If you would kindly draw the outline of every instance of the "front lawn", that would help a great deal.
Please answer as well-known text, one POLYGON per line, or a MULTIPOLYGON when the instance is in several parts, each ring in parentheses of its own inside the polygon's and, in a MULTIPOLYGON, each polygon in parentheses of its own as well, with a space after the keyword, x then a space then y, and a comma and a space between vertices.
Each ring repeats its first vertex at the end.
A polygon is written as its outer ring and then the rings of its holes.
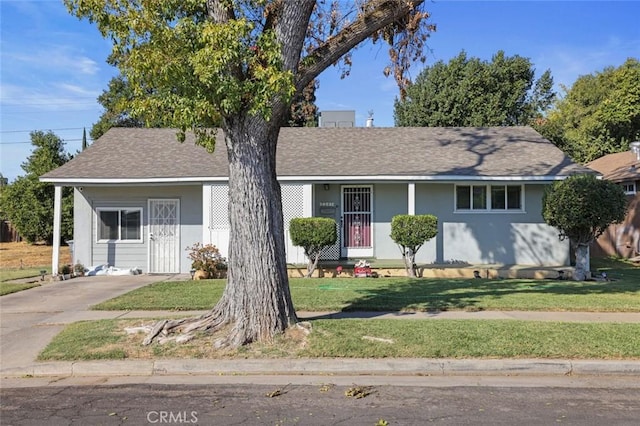
POLYGON ((126 335, 123 327, 154 323, 148 320, 108 320, 79 322, 69 326, 55 338, 39 356, 39 360, 149 359, 154 358, 290 358, 294 357, 399 358, 534 358, 603 359, 640 359, 640 324, 547 322, 500 320, 387 320, 365 319, 311 320, 313 331, 305 339, 299 335, 280 337, 271 345, 253 344, 234 350, 215 350, 212 344, 214 337, 201 334, 195 339, 185 344, 166 343, 141 346, 144 334, 126 335))
MULTIPOLYGON (((425 279, 391 278, 366 279, 336 278, 309 279, 297 278, 289 280, 295 308, 300 311, 419 311, 442 310, 510 310, 555 311, 630 312, 640 312, 640 269, 630 269, 623 274, 617 271, 609 273, 616 279, 610 282, 592 281, 583 282, 521 279, 503 280, 471 279, 425 279)), ((222 295, 225 280, 205 280, 201 281, 158 282, 96 305, 93 309, 104 310, 198 310, 211 308, 222 295)))
POLYGON ((41 277, 41 271, 45 270, 47 274, 50 272, 51 267, 39 266, 33 266, 35 267, 15 268, 0 268, 0 282, 15 280, 24 278, 41 277))
POLYGON ((24 283, 26 284, 14 283, 0 282, 0 296, 17 292, 29 289, 41 285, 38 283, 24 283))

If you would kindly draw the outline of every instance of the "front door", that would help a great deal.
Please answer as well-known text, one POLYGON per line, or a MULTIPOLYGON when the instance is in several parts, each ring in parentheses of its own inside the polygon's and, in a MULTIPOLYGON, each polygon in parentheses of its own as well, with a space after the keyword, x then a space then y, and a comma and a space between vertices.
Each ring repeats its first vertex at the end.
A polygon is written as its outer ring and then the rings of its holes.
POLYGON ((373 256, 372 232, 372 186, 343 186, 342 191, 342 256, 350 258, 361 257, 369 257, 373 256))
POLYGON ((149 261, 150 265, 149 270, 150 273, 177 273, 180 271, 179 262, 180 237, 179 232, 179 199, 150 199, 148 203, 149 213, 149 261))

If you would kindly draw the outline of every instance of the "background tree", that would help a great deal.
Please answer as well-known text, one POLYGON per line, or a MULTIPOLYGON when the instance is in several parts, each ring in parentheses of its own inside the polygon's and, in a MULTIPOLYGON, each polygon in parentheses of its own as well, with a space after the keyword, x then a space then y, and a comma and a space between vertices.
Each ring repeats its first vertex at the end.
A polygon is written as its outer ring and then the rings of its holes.
POLYGON ((423 126, 427 127, 448 126, 498 126, 529 125, 531 121, 541 116, 554 100, 553 80, 548 69, 535 81, 535 71, 529 59, 520 56, 506 57, 503 51, 497 52, 489 62, 474 58, 468 58, 463 50, 458 56, 445 63, 440 61, 422 71, 413 83, 408 86, 405 98, 396 99, 394 111, 395 126, 423 126))
POLYGON ((90 131, 90 135, 93 140, 96 140, 112 127, 172 127, 170 116, 154 117, 151 121, 142 116, 134 116, 131 107, 134 96, 134 91, 125 75, 120 74, 109 81, 108 87, 97 99, 98 103, 104 108, 104 110, 98 121, 94 123, 90 131))
POLYGON ((311 277, 317 266, 318 262, 323 250, 333 245, 337 241, 336 220, 329 218, 320 218, 311 217, 307 218, 293 218, 290 222, 290 234, 293 245, 302 247, 308 260, 307 271, 306 278, 311 277))
POLYGON ((610 181, 598 179, 593 175, 575 175, 564 180, 555 182, 552 186, 548 187, 543 197, 543 217, 546 223, 557 228, 560 233, 558 237, 562 240, 568 237, 575 250, 576 263, 574 275, 574 279, 580 281, 585 280, 590 270, 589 253, 589 245, 605 231, 609 225, 620 222, 624 219, 627 208, 627 199, 621 186, 610 181))
POLYGON ((566 91, 566 96, 557 103, 547 117, 536 129, 576 161, 587 162, 611 153, 629 150, 629 143, 640 139, 640 62, 636 59, 629 59, 618 68, 608 67, 601 72, 583 76, 577 79, 570 89, 566 91))
POLYGON ((432 215, 397 215, 392 218, 390 235, 394 242, 400 247, 405 264, 405 267, 408 277, 417 277, 417 267, 415 261, 416 254, 423 244, 437 235, 437 218, 432 215))
POLYGON ((170 117, 180 130, 178 138, 184 141, 186 131, 192 129, 199 144, 210 150, 215 149, 214 123, 221 122, 229 163, 229 211, 230 231, 228 280, 222 297, 209 313, 199 318, 161 322, 145 340, 148 344, 157 333, 178 331, 188 334, 195 330, 216 330, 229 325, 229 335, 215 344, 236 346, 257 340, 267 341, 297 321, 290 294, 287 275, 280 185, 276 175, 276 149, 280 126, 285 125, 294 95, 301 92, 326 68, 340 61, 350 64, 349 52, 366 39, 391 44, 389 69, 402 89, 406 83, 405 72, 412 61, 419 58, 431 27, 426 25, 427 13, 421 10, 422 0, 362 0, 351 2, 263 0, 159 0, 151 2, 138 0, 124 2, 117 0, 64 0, 73 14, 94 21, 102 33, 114 41, 112 60, 130 82, 134 96, 130 103, 132 115, 152 120, 170 117))
MULTIPOLYGON (((51 184, 39 182, 39 176, 60 166, 70 160, 71 156, 64 151, 64 142, 52 132, 35 131, 30 133, 31 143, 34 148, 29 158, 21 166, 26 173, 4 188, 0 196, 1 209, 22 237, 29 243, 44 242, 51 244, 53 240, 54 188, 51 184)), ((61 234, 62 240, 71 239, 73 235, 73 197, 72 188, 63 188, 62 199, 62 215, 61 234)))
POLYGON ((81 147, 81 151, 84 151, 88 146, 86 131, 86 128, 83 128, 82 141, 81 147))

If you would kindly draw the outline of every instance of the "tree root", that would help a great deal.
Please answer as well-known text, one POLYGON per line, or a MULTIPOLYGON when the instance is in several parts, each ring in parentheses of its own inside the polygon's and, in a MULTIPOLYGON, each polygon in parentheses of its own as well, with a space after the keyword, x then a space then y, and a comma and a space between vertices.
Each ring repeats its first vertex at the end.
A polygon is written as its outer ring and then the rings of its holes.
POLYGON ((176 320, 163 320, 159 321, 155 324, 142 342, 143 347, 149 345, 156 340, 162 344, 172 340, 178 343, 184 343, 194 338, 195 332, 200 331, 214 332, 225 326, 229 322, 221 314, 213 310, 199 317, 176 320), (176 336, 169 337, 170 334, 176 334, 176 336))

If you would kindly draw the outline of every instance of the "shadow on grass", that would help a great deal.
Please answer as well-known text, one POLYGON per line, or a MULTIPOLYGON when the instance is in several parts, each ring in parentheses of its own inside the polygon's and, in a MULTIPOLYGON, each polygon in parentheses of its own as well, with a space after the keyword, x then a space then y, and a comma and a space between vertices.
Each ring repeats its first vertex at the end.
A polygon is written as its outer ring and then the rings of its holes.
POLYGON ((589 281, 585 282, 532 280, 491 280, 483 279, 461 280, 441 280, 417 279, 400 282, 396 281, 386 286, 354 290, 360 296, 352 300, 341 310, 346 312, 361 311, 436 311, 457 310, 478 311, 487 309, 492 310, 576 310, 615 311, 619 303, 636 304, 638 308, 630 310, 640 310, 640 294, 635 303, 631 298, 640 291, 640 270, 630 271, 635 276, 619 281, 589 281), (595 295, 618 295, 617 300, 609 302, 591 297, 595 295), (612 303, 610 307, 605 303, 612 303))

